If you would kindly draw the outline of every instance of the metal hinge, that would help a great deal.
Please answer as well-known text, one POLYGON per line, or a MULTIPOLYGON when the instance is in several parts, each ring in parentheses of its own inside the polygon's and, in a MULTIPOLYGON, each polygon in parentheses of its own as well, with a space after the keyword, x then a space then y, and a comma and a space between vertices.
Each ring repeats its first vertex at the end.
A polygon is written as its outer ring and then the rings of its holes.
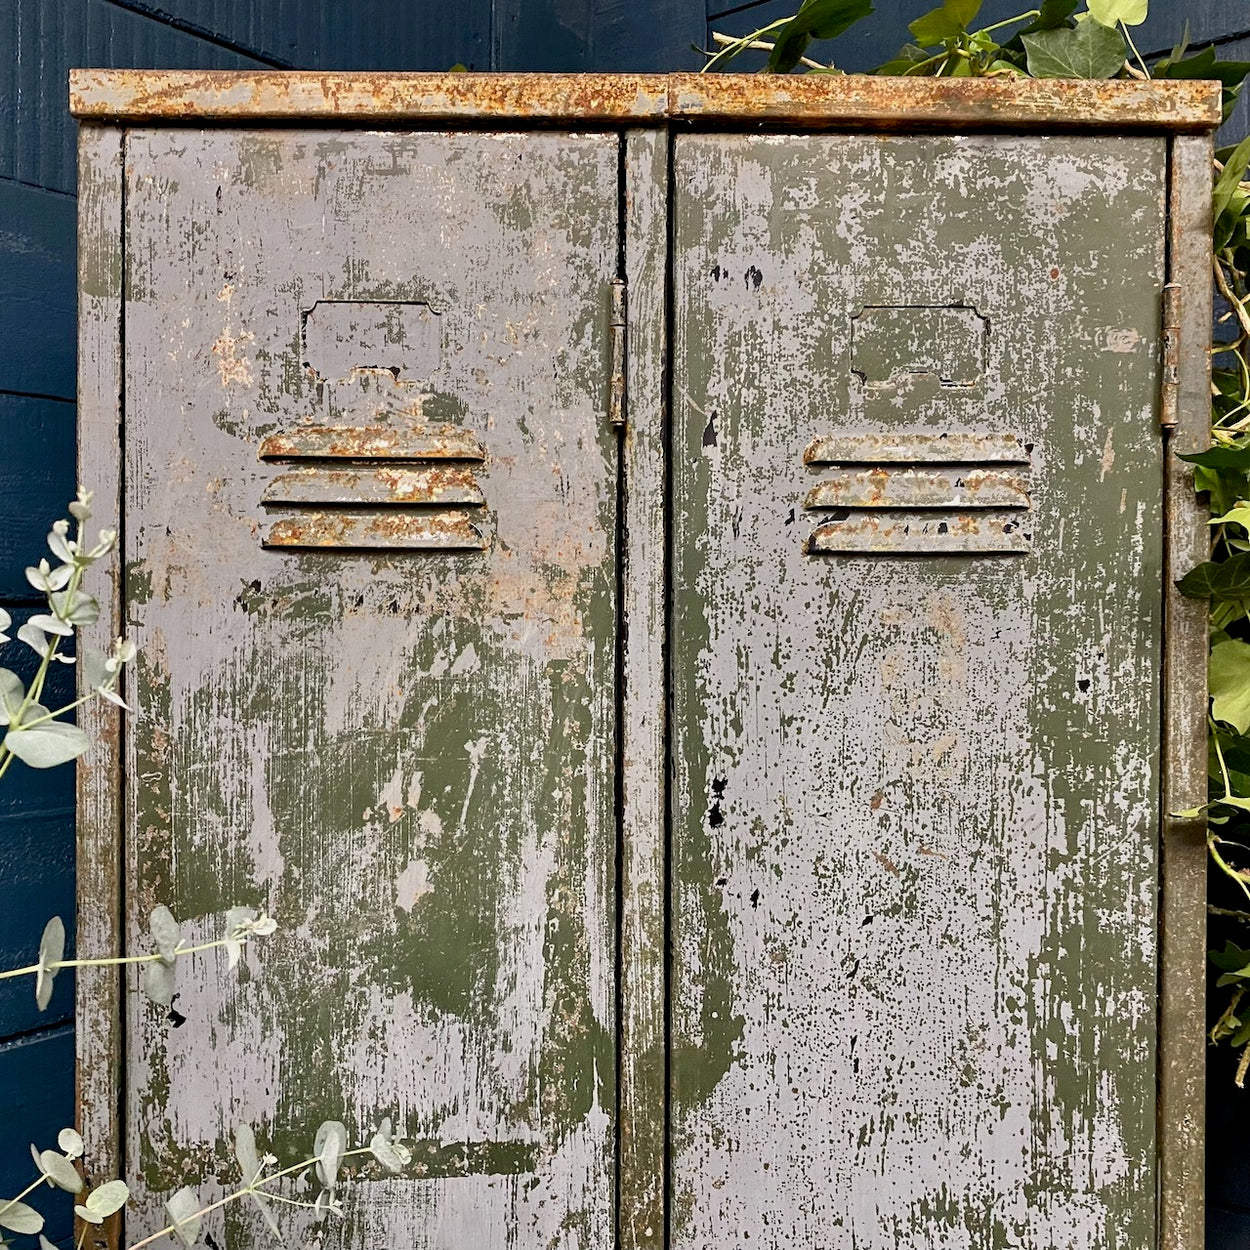
POLYGON ((609 386, 609 418, 613 426, 623 426, 626 421, 626 371, 627 289, 625 279, 615 279, 612 284, 612 304, 610 326, 610 348, 611 356, 609 386))
POLYGON ((1180 326, 1181 286, 1176 283, 1169 283, 1162 288, 1161 388, 1160 425, 1162 429, 1171 429, 1177 426, 1179 406, 1180 326))

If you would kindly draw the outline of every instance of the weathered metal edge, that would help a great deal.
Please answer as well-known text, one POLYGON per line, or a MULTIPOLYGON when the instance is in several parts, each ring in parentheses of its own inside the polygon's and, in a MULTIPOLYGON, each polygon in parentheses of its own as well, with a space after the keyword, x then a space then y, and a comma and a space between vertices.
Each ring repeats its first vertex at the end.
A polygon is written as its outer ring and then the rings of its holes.
POLYGON ((1212 144, 1209 138, 1179 137, 1172 144, 1169 216, 1169 281, 1181 284, 1179 395, 1177 425, 1165 447, 1165 579, 1160 957, 1158 1140, 1161 1250, 1202 1250, 1204 1242, 1205 1004, 1207 857, 1205 821, 1170 815, 1206 802, 1206 747, 1208 604, 1180 596, 1175 580, 1209 555, 1205 510, 1194 495, 1193 469, 1175 454, 1199 450, 1208 444, 1210 407, 1211 225, 1212 144))
POLYGON ((666 964, 664 927, 667 890, 665 827, 667 762, 665 537, 665 401, 668 136, 661 131, 627 131, 624 177, 626 274, 629 287, 627 377, 628 415, 624 435, 624 513, 622 773, 620 968, 620 1029, 618 1250, 661 1250, 665 1243, 666 964))
POLYGON ((502 120, 661 124, 667 121, 835 126, 847 122, 872 123, 893 129, 917 127, 1019 129, 1095 127, 1126 130, 1213 132, 1221 120, 1221 85, 1206 81, 1075 80, 903 78, 862 75, 537 74, 351 73, 75 69, 70 72, 70 110, 76 117, 110 121, 177 120, 351 122, 502 120))
MULTIPOLYGON (((79 482, 95 493, 95 511, 102 526, 121 525, 122 335, 124 132, 112 126, 82 125, 78 141, 79 194, 78 227, 79 316, 78 355, 79 482)), ((80 708, 78 722, 93 743, 77 770, 77 949, 80 956, 122 954, 122 718, 118 707, 97 699, 80 708)), ((77 1120, 86 1145, 85 1164, 91 1185, 122 1175, 120 1112, 122 1093, 122 978, 117 967, 79 968, 76 982, 77 1120)), ((120 546, 92 569, 93 589, 102 606, 98 623, 83 630, 83 643, 105 649, 122 631, 122 560, 120 546)), ((101 1226, 88 1226, 87 1246, 117 1248, 121 1232, 121 1216, 112 1217, 101 1226)))

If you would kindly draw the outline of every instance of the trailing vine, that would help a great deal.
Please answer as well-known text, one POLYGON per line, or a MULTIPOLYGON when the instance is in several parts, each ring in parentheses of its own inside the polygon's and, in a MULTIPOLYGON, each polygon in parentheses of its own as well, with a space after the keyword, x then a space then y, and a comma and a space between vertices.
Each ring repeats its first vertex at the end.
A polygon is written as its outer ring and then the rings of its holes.
MULTIPOLYGON (((1178 583, 1186 595, 1211 601, 1210 713, 1209 718, 1210 787, 1208 804, 1190 814, 1207 814, 1209 855, 1219 874, 1212 896, 1212 930, 1224 944, 1209 953, 1223 997, 1209 1037, 1240 1052, 1234 1080, 1243 1086, 1250 1063, 1250 767, 1250 179, 1250 139, 1217 153, 1213 206, 1212 274, 1220 302, 1213 333, 1212 448, 1184 458, 1194 463, 1197 491, 1207 494, 1213 516, 1211 557, 1178 583)), ((1147 18, 1148 0, 1086 0, 1050 0, 1008 19, 972 29, 983 0, 946 0, 908 25, 914 40, 871 73, 884 76, 1185 79, 1215 79, 1222 84, 1226 120, 1250 71, 1250 63, 1219 60, 1213 46, 1191 53, 1187 38, 1165 55, 1143 55, 1131 32, 1147 18)), ((832 40, 872 13, 871 0, 806 0, 796 12, 740 37, 716 33, 704 72, 724 69, 750 53, 768 54, 759 72, 841 74, 835 64, 809 55, 813 40, 832 40)))

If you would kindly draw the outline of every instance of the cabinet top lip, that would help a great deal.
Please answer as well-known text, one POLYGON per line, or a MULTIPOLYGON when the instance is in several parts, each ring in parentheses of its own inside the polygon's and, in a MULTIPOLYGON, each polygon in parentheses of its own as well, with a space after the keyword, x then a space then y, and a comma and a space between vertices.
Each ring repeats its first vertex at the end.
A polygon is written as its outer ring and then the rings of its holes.
POLYGON ((1213 132, 1221 122, 1221 85, 1208 81, 1073 80, 1008 78, 907 78, 864 75, 444 73, 190 71, 76 69, 69 73, 70 110, 79 119, 103 122, 262 121, 272 123, 465 123, 663 125, 670 122, 737 128, 760 125, 839 129, 854 125, 880 129, 1053 130, 1096 129, 1115 132, 1213 132))

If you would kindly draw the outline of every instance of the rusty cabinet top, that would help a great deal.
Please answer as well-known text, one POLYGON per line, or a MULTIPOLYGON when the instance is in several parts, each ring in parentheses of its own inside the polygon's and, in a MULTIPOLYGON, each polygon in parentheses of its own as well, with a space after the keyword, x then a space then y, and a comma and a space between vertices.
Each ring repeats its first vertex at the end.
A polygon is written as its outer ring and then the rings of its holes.
POLYGON ((884 128, 1062 129, 1093 128, 1115 131, 1212 132, 1221 123, 1221 85, 1207 81, 1067 80, 1000 77, 972 79, 716 74, 363 73, 109 70, 81 68, 70 73, 70 108, 79 119, 114 122, 181 120, 327 122, 490 121, 662 124, 671 120, 696 123, 772 123, 809 127, 861 124, 884 128))

